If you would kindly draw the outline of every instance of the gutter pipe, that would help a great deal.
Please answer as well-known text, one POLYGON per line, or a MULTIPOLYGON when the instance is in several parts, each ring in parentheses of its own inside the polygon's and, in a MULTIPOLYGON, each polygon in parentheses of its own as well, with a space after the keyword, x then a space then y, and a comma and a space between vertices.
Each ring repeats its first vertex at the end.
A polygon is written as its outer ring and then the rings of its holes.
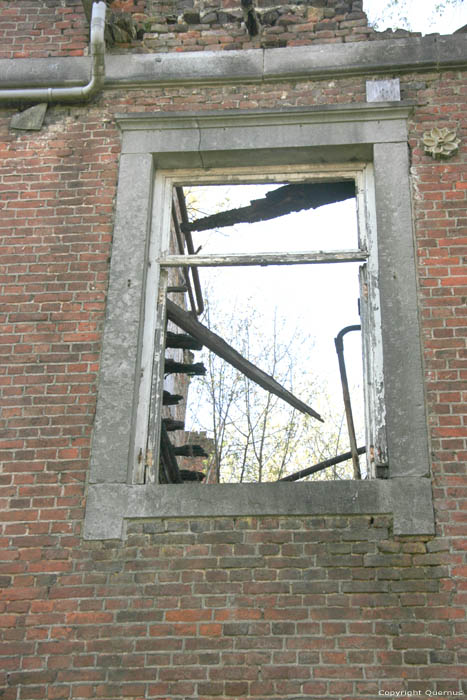
POLYGON ((103 88, 105 76, 105 42, 104 37, 105 25, 106 3, 101 1, 93 4, 90 32, 90 41, 92 64, 91 77, 88 83, 83 86, 50 88, 52 87, 38 88, 0 90, 0 103, 7 102, 30 102, 35 103, 46 102, 50 103, 63 102, 78 102, 85 101, 103 88))

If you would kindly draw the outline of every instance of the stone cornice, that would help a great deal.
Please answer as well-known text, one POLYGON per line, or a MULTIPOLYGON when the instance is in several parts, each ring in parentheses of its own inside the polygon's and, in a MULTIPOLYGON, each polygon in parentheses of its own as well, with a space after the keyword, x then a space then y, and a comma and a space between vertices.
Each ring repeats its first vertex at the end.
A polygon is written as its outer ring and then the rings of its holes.
MULTIPOLYGON (((195 85, 227 83, 277 81, 295 79, 322 79, 361 75, 367 76, 398 72, 440 70, 467 67, 467 35, 433 36, 340 44, 330 44, 262 50, 258 49, 223 52, 210 52, 107 55, 105 89, 144 87, 179 84, 195 85)), ((50 86, 72 86, 88 79, 91 59, 83 57, 58 57, 42 59, 0 59, 1 84, 3 88, 50 86)))
POLYGON ((122 131, 138 131, 152 129, 184 129, 192 127, 219 128, 234 126, 241 122, 242 128, 249 126, 269 128, 274 125, 283 126, 328 123, 381 121, 388 120, 407 119, 415 106, 415 101, 408 100, 401 102, 357 103, 286 108, 279 110, 228 110, 197 113, 184 112, 178 113, 124 113, 116 115, 116 120, 122 131))

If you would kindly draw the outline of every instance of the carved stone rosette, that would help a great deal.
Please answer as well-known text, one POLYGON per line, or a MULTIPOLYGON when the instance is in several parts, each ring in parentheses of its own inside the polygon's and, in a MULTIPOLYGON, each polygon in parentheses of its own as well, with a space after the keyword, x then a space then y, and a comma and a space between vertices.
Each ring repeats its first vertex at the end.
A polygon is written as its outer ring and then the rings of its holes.
POLYGON ((423 136, 423 140, 425 151, 433 156, 433 158, 451 157, 458 149, 460 142, 455 131, 445 127, 443 128, 435 127, 429 131, 424 132, 423 136))

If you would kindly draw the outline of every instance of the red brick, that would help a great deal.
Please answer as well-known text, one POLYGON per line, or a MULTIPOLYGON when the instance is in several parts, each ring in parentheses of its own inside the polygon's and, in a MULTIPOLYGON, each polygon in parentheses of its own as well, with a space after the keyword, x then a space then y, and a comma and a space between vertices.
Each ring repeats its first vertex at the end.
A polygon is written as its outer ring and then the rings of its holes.
MULTIPOLYGON (((227 518, 209 541, 194 533, 193 544, 180 544, 176 531, 167 530, 167 549, 161 554, 156 536, 136 530, 134 543, 88 543, 80 539, 105 306, 120 139, 113 122, 116 111, 170 111, 274 108, 364 101, 364 76, 336 76, 334 88, 328 80, 178 87, 108 91, 87 105, 50 106, 42 132, 9 132, 8 123, 14 108, 1 110, 0 196, 3 207, 0 234, 8 238, 2 261, 2 368, 13 358, 10 371, 0 377, 3 413, 1 449, 5 482, 0 583, 0 621, 4 628, 3 668, 11 670, 14 686, 6 684, 5 700, 35 698, 150 698, 170 700, 174 697, 227 698, 363 697, 423 683, 426 667, 438 690, 457 689, 465 640, 465 569, 459 560, 467 500, 461 489, 466 451, 465 332, 467 277, 463 266, 467 255, 464 149, 448 161, 435 161, 421 150, 421 135, 426 129, 446 123, 460 129, 465 110, 465 87, 460 71, 446 71, 441 78, 432 71, 400 75, 404 95, 416 105, 409 122, 417 255, 421 286, 420 311, 433 456, 434 492, 438 537, 353 541, 352 546, 370 545, 368 566, 337 567, 330 543, 341 543, 333 518, 227 518), (317 549, 324 560, 320 591, 296 576, 314 566, 317 549), (259 667, 273 678, 256 681, 259 667), (351 599, 343 585, 358 583, 351 599), (227 567, 228 557, 235 557, 235 569, 227 567), (248 556, 259 557, 253 570, 248 556), (378 594, 369 584, 385 586, 378 594), (125 669, 128 681, 116 678, 125 669)), ((0 17, 1 57, 43 57, 83 55, 88 43, 88 27, 81 4, 25 0, 3 9, 0 17)), ((160 52, 257 47, 238 22, 179 33, 170 30, 136 48, 160 52)), ((368 29, 363 16, 342 16, 318 25, 298 15, 283 28, 264 31, 291 46, 366 40, 368 29)), ((115 0, 112 10, 130 12, 144 24, 144 0, 115 0)), ((354 515, 343 528, 350 530, 360 517, 354 515)), ((134 50, 120 46, 116 50, 130 55, 134 50)), ((225 0, 224 9, 239 5, 225 0)))

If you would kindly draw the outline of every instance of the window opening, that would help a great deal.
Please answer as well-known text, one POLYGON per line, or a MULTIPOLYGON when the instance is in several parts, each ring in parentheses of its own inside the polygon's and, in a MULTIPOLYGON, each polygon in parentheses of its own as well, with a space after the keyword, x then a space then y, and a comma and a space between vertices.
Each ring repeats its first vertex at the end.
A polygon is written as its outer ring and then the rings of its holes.
MULTIPOLYGON (((319 476, 339 478, 361 478, 359 457, 366 449, 358 447, 342 350, 327 359, 327 374, 343 377, 341 389, 335 380, 325 387, 318 357, 328 354, 320 345, 310 348, 310 339, 318 329, 332 342, 341 317, 355 331, 358 323, 358 268, 367 258, 365 239, 358 230, 354 179, 333 181, 176 187, 172 211, 172 238, 167 256, 161 255, 161 300, 165 298, 166 330, 164 366, 156 378, 152 401, 157 402, 162 392, 162 419, 160 429, 160 470, 147 460, 144 480, 168 483, 188 481, 231 482, 293 480, 321 472, 319 476), (227 301, 216 311, 228 319, 236 289, 251 285, 254 291, 249 302, 261 323, 253 338, 249 315, 240 310, 237 317, 245 337, 223 340, 227 329, 210 328, 213 312, 221 297, 227 301), (219 371, 219 357, 240 370, 240 375, 229 369, 226 406, 219 405, 220 394, 216 394, 215 383, 225 386, 227 375, 219 371), (324 391, 332 393, 332 409, 326 409, 327 428, 315 427, 323 420, 310 397, 324 405, 324 391), (220 415, 207 426, 206 411, 198 402, 209 387, 212 406, 220 415), (335 299, 324 314, 332 318, 337 298, 344 309, 333 325, 323 321, 323 309, 331 296, 335 299), (274 288, 288 308, 282 319, 272 315, 274 288), (311 334, 291 330, 290 308, 298 307, 296 326, 311 325, 311 334), (343 442, 345 413, 351 441, 343 442), (304 378, 313 374, 315 387, 304 387, 304 378), (266 340, 268 321, 272 321, 272 344, 266 340), (264 395, 258 409, 258 382, 264 395), (334 435, 330 436, 330 413, 335 423, 334 435), (353 294, 354 310, 349 313, 348 300, 353 294), (339 466, 351 459, 353 470, 339 466), (270 374, 262 369, 272 361, 270 374), (197 357, 203 344, 204 359, 197 357), (332 206, 341 213, 330 215, 332 206), (201 287, 199 267, 203 268, 201 287), (205 385, 200 390, 199 377, 205 385)), ((362 421, 363 400, 355 401, 357 384, 362 389, 361 342, 353 340, 350 347, 351 389, 356 410, 360 445, 364 444, 362 421)), ((344 332, 337 329, 339 342, 344 332)), ((156 406, 152 411, 155 425, 156 406)), ((362 466, 364 477, 369 472, 362 466)))
MULTIPOLYGON (((110 539, 122 536, 130 519, 202 515, 207 517, 285 515, 379 513, 394 515, 394 532, 399 535, 426 535, 434 532, 429 456, 420 347, 407 140, 407 123, 411 109, 408 105, 380 106, 351 104, 322 109, 276 110, 189 115, 119 115, 118 123, 123 133, 110 276, 84 532, 86 539, 110 539), (350 323, 362 324, 367 460, 372 478, 383 469, 391 478, 360 481, 285 484, 215 485, 194 484, 178 488, 158 483, 157 471, 163 384, 151 381, 163 370, 163 339, 168 261, 180 253, 169 248, 172 188, 180 186, 249 183, 288 184, 313 181, 339 181, 351 179, 356 182, 360 239, 355 249, 368 254, 361 266, 360 319, 346 319, 332 335, 350 323)), ((208 270, 189 255, 178 268, 197 267, 204 290, 208 270)), ((344 343, 349 370, 349 345, 359 334, 350 332, 344 343)), ((326 296, 321 288, 313 302, 320 308, 326 296)), ((170 292, 167 298, 180 303, 182 293, 170 292)), ((337 266, 344 271, 351 263, 337 266)))

